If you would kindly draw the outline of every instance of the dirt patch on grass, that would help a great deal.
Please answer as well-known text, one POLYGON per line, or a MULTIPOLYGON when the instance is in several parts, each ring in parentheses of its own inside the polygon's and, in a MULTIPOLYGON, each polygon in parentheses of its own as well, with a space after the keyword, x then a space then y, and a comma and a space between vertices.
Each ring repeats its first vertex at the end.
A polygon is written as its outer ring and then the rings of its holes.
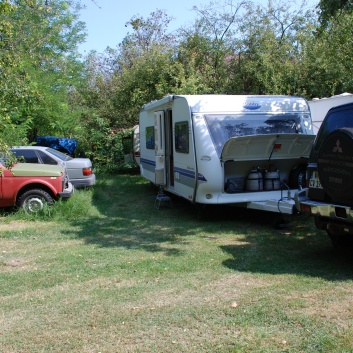
POLYGON ((336 323, 341 327, 346 328, 351 326, 350 319, 353 314, 353 290, 350 284, 336 286, 333 288, 328 288, 324 291, 312 290, 305 293, 294 293, 290 296, 287 297, 287 301, 300 299, 304 305, 297 311, 301 313, 306 313, 306 315, 313 317, 326 319, 336 323))
MULTIPOLYGON (((11 221, 10 223, 6 223, 0 224, 0 232, 11 231, 20 231, 26 229, 40 229, 42 225, 45 225, 46 227, 50 226, 51 222, 39 222, 33 221, 35 222, 21 221, 11 221)), ((56 226, 58 225, 53 222, 52 223, 53 227, 58 227, 56 226)))
POLYGON ((16 221, 12 221, 12 222, 5 224, 0 224, 0 232, 3 231, 21 230, 26 228, 30 228, 37 227, 35 226, 37 225, 26 222, 16 221))
POLYGON ((4 261, 4 265, 6 266, 15 267, 23 267, 26 263, 27 262, 21 259, 9 259, 11 260, 4 261))

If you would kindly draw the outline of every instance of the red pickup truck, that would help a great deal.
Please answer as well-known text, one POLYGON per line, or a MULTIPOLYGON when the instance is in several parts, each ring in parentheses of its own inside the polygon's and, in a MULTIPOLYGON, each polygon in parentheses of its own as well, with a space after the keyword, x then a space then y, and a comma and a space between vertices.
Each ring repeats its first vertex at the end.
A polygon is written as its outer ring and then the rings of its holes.
POLYGON ((66 199, 70 197, 74 190, 64 169, 58 166, 24 163, 18 163, 10 168, 6 168, 3 164, 0 163, 0 207, 11 207, 16 206, 21 207, 27 212, 35 213, 41 211, 46 205, 51 205, 56 200, 60 198, 66 199))

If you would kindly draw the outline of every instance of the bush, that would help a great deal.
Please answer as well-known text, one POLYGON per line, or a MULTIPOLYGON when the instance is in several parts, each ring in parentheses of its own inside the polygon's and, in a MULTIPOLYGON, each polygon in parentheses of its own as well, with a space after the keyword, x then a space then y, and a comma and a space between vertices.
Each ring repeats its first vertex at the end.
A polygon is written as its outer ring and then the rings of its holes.
POLYGON ((108 123, 102 118, 94 115, 86 119, 86 123, 88 126, 86 133, 81 136, 75 137, 79 142, 78 154, 91 159, 94 166, 95 170, 104 173, 112 173, 134 167, 124 161, 124 155, 130 152, 132 132, 132 128, 128 129, 122 129, 118 130, 110 127, 108 123))

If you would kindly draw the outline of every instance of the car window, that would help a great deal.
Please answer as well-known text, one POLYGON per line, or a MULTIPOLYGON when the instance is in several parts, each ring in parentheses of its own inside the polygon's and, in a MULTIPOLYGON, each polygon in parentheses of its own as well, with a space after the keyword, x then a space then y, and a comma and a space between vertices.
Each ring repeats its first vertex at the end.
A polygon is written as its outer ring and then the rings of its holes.
POLYGON ((57 161, 42 151, 38 150, 37 152, 39 156, 43 163, 44 164, 57 165, 57 161))
POLYGON ((47 148, 46 151, 47 151, 55 156, 59 158, 63 161, 68 161, 72 159, 72 157, 61 152, 51 148, 47 148))
POLYGON ((17 150, 12 150, 12 151, 15 155, 18 158, 23 157, 26 163, 39 163, 38 157, 35 152, 34 150, 29 150, 15 149, 17 150))

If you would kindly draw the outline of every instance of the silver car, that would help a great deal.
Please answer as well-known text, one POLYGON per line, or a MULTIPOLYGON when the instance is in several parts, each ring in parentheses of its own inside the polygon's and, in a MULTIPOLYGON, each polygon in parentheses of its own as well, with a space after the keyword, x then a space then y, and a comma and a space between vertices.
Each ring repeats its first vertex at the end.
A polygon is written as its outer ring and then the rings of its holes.
POLYGON ((26 163, 34 163, 56 165, 62 166, 66 168, 70 181, 75 188, 81 188, 91 186, 95 184, 96 180, 91 161, 89 158, 74 158, 54 149, 48 147, 36 146, 21 146, 11 148, 11 150, 17 158, 23 157, 26 163))

